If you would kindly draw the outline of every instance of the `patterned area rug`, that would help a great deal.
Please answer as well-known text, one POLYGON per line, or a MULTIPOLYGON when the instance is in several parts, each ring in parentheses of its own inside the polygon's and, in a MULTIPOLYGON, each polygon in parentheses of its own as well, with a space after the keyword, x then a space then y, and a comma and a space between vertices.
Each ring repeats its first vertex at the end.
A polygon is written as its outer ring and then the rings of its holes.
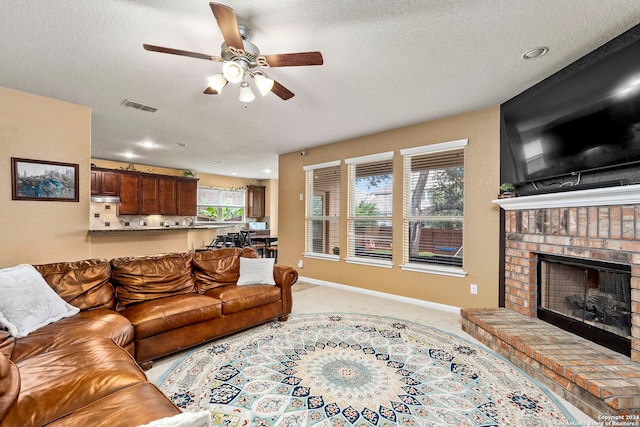
POLYGON ((449 333, 414 323, 387 317, 336 313, 291 315, 287 322, 269 323, 194 350, 177 363, 161 380, 159 387, 183 410, 193 412, 208 410, 212 412, 215 426, 235 427, 246 426, 315 426, 329 427, 368 426, 549 426, 574 425, 575 421, 545 389, 501 357, 449 333))

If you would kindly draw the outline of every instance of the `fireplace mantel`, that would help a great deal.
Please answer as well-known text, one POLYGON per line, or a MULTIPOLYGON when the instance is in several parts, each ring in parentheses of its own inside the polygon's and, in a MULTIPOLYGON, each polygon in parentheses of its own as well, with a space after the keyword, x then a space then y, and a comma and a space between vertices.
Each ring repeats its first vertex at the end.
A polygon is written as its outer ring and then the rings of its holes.
POLYGON ((580 190, 526 196, 493 200, 492 203, 498 204, 501 208, 508 211, 513 210, 571 207, 592 206, 640 204, 640 184, 622 186, 580 190))

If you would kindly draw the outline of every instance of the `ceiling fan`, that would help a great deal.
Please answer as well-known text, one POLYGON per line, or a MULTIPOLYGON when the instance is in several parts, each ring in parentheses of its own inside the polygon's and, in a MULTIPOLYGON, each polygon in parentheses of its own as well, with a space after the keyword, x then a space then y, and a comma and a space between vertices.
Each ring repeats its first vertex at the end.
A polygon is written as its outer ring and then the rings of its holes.
POLYGON ((221 46, 221 56, 216 56, 146 44, 142 44, 145 50, 190 57, 224 63, 222 72, 208 78, 209 85, 203 93, 211 95, 219 94, 228 83, 240 83, 240 101, 247 103, 252 101, 256 98, 246 78, 251 77, 262 95, 272 92, 283 100, 287 100, 293 97, 294 93, 267 75, 264 70, 271 67, 322 65, 324 60, 320 51, 282 54, 261 55, 257 46, 247 40, 250 30, 242 24, 238 24, 235 13, 230 7, 217 3, 211 2, 210 6, 223 36, 224 42, 221 46))

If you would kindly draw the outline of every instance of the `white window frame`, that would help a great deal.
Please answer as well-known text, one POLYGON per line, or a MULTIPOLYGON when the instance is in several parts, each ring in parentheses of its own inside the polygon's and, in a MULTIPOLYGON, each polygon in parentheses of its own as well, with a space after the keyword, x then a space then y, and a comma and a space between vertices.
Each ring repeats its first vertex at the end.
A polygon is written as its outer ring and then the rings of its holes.
MULTIPOLYGON (((420 220, 420 217, 412 217, 409 209, 411 196, 411 168, 410 164, 412 156, 428 154, 444 153, 442 152, 464 149, 468 144, 468 138, 451 141, 410 148, 401 150, 400 153, 403 157, 403 223, 402 231, 403 247, 403 262, 400 266, 402 270, 415 272, 419 272, 458 277, 465 277, 467 274, 464 268, 464 264, 460 267, 433 264, 410 262, 408 253, 409 243, 408 225, 410 221, 420 220)), ((463 226, 463 241, 464 239, 464 224, 463 226)))
MULTIPOLYGON (((305 251, 303 254, 304 257, 332 261, 339 261, 340 257, 338 254, 329 254, 322 252, 317 252, 313 251, 313 222, 318 220, 323 221, 330 221, 337 229, 338 237, 340 234, 340 207, 338 206, 337 210, 338 214, 333 216, 314 216, 313 209, 314 197, 317 189, 314 186, 314 171, 320 169, 337 167, 339 171, 339 168, 342 162, 338 160, 314 165, 303 166, 305 173, 305 195, 306 199, 305 208, 305 251)), ((341 188, 341 177, 338 178, 338 188, 341 188)), ((342 199, 338 194, 338 205, 342 199)))
POLYGON ((233 225, 246 223, 247 213, 246 203, 247 195, 246 188, 223 188, 203 185, 198 187, 198 190, 196 204, 197 208, 196 217, 196 224, 233 224, 233 225), (242 204, 235 205, 215 204, 203 204, 199 203, 199 189, 215 190, 219 191, 238 192, 243 193, 243 199, 242 204), (212 221, 201 221, 197 220, 200 215, 197 215, 201 207, 212 207, 221 209, 226 208, 242 208, 243 215, 241 221, 222 221, 218 220, 212 221))
MULTIPOLYGON (((355 251, 355 242, 356 238, 354 222, 358 220, 362 220, 362 217, 356 217, 355 212, 356 208, 355 203, 355 196, 356 166, 359 164, 387 161, 393 161, 394 152, 390 151, 382 153, 346 159, 345 163, 348 167, 348 193, 347 228, 347 256, 345 259, 347 263, 358 264, 378 267, 389 268, 393 268, 393 248, 392 251, 392 258, 388 260, 365 257, 361 257, 354 255, 355 251)), ((391 219, 393 223, 393 212, 390 218, 384 217, 385 220, 391 219)))

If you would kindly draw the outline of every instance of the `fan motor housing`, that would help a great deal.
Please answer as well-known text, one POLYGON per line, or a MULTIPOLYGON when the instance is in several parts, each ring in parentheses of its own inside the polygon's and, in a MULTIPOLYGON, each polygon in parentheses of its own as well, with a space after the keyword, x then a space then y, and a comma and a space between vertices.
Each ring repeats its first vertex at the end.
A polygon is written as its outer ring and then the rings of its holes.
POLYGON ((244 55, 239 56, 224 42, 221 46, 221 54, 222 58, 226 61, 237 59, 242 59, 248 63, 252 68, 257 65, 256 60, 260 55, 259 49, 252 43, 246 40, 243 40, 244 50, 244 55))

